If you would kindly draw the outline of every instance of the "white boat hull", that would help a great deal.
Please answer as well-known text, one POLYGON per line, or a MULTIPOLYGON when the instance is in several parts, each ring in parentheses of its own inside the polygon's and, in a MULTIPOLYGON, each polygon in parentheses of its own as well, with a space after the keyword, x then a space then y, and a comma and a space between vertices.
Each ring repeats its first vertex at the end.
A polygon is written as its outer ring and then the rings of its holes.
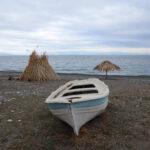
POLYGON ((87 122, 95 117, 104 111, 108 104, 108 96, 102 98, 89 100, 81 102, 69 103, 49 103, 48 106, 50 110, 52 113, 53 114, 63 121, 69 124, 73 129, 75 134, 78 135, 79 133, 80 128, 87 122))

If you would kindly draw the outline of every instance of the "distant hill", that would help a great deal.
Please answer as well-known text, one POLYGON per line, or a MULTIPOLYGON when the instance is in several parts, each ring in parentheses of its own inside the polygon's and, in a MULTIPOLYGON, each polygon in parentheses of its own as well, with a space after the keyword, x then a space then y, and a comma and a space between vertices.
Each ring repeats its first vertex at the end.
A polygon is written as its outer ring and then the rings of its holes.
POLYGON ((0 56, 7 56, 12 55, 12 54, 4 52, 0 52, 0 56))

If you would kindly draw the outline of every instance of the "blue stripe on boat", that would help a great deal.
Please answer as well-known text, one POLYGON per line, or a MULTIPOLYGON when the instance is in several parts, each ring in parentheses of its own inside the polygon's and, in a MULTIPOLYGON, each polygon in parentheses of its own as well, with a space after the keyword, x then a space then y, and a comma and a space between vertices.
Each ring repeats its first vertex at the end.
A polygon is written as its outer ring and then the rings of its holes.
POLYGON ((63 103, 49 103, 48 106, 50 109, 64 109, 69 108, 69 105, 71 104, 65 103, 67 104, 63 103))
MULTIPOLYGON (((71 105, 75 108, 83 108, 86 107, 84 108, 89 107, 101 105, 107 101, 108 101, 108 97, 104 97, 106 98, 103 98, 92 100, 85 101, 73 103, 71 105)), ((67 104, 63 103, 49 103, 48 105, 49 109, 65 109, 69 108, 69 105, 71 104, 65 103, 67 104)))
POLYGON ((89 107, 101 105, 106 102, 107 98, 100 98, 102 99, 98 99, 86 101, 75 103, 73 103, 73 107, 76 108, 80 108, 89 107))

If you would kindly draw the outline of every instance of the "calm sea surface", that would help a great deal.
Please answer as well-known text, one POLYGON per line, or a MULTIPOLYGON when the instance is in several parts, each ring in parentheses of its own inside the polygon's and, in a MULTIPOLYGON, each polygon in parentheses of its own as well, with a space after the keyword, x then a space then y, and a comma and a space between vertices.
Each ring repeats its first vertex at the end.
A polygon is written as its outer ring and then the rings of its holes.
MULTIPOLYGON (((110 73, 110 74, 117 75, 150 75, 150 56, 113 56, 106 56, 102 55, 104 56, 49 56, 49 61, 50 63, 56 71, 56 72, 61 73, 76 73, 81 74, 79 73, 86 74, 104 74, 92 69, 96 66, 96 65, 105 60, 109 60, 116 64, 118 64, 121 68, 123 70, 110 73)), ((23 71, 28 62, 28 57, 26 56, 0 56, 0 71, 23 71)))

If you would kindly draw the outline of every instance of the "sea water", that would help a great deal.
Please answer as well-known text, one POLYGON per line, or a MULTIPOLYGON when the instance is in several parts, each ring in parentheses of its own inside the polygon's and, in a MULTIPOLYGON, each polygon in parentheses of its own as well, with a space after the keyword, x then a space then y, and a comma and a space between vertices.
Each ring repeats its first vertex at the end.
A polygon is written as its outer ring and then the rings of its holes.
MULTIPOLYGON (((105 74, 93 69, 95 66, 105 60, 108 60, 120 66, 122 71, 118 71, 112 72, 109 74, 116 75, 137 75, 135 76, 142 75, 150 75, 150 55, 110 55, 104 55, 84 56, 70 56, 65 56, 59 55, 61 56, 49 56, 49 63, 52 65, 56 72, 61 73, 67 73, 86 74, 105 74)), ((26 66, 28 63, 29 56, 15 56, 11 55, 13 56, 0 56, 0 71, 23 71, 26 66)))

